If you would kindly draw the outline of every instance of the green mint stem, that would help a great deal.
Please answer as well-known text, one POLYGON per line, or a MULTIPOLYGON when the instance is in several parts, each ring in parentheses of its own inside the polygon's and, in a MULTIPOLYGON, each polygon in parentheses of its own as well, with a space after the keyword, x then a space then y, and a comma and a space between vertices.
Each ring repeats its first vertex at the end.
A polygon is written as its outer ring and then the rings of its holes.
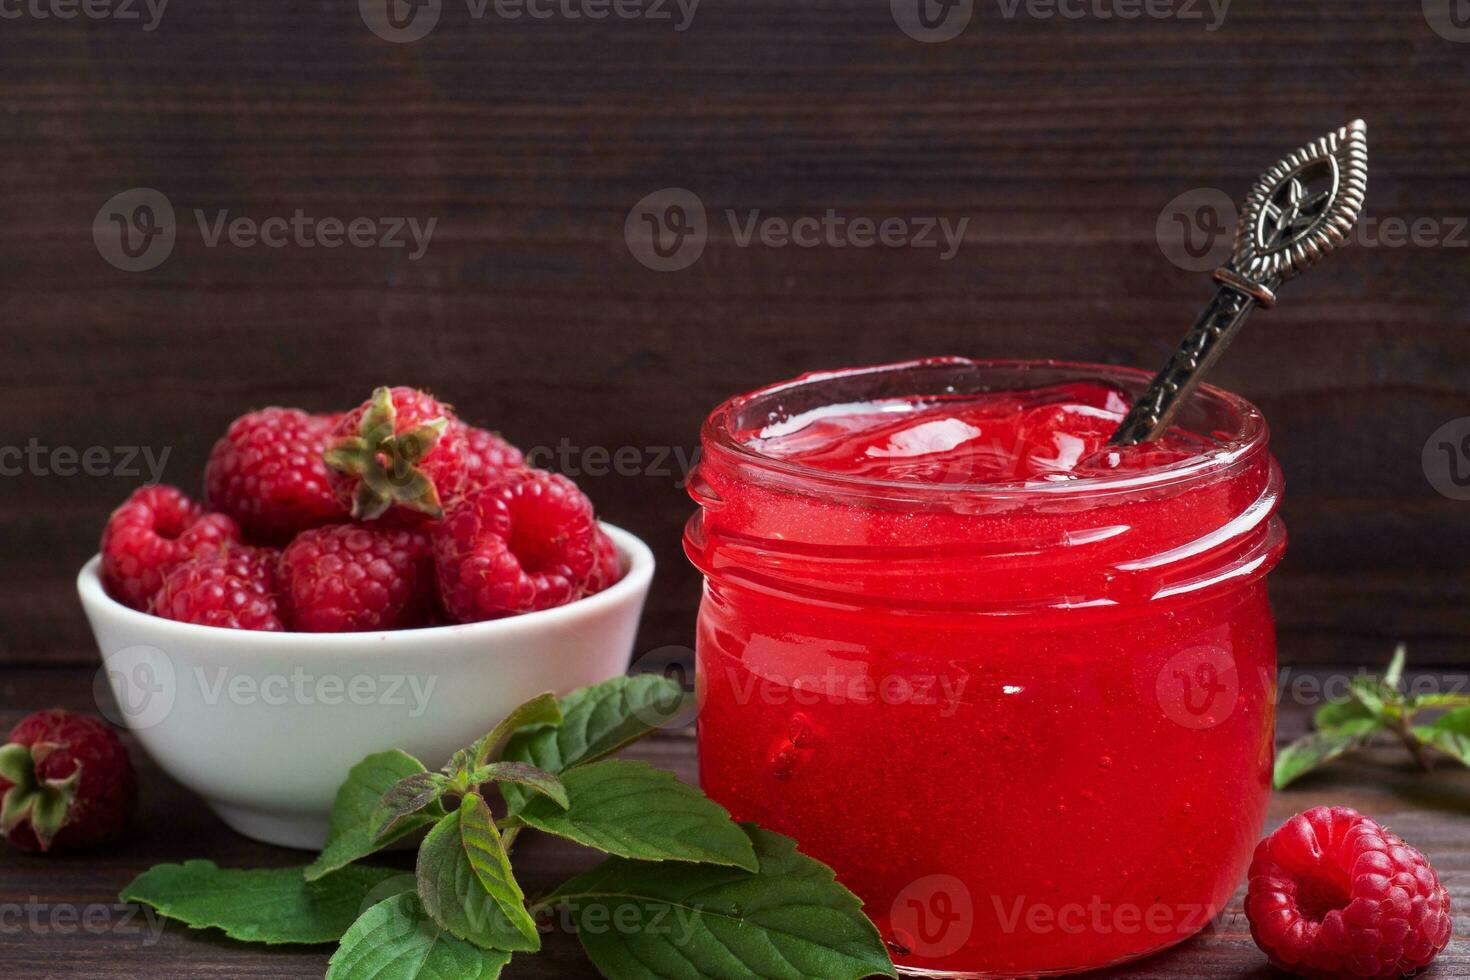
POLYGON ((1433 770, 1433 759, 1427 751, 1424 744, 1411 730, 1411 714, 1407 712, 1399 712, 1393 730, 1401 739, 1414 757, 1415 761, 1422 771, 1429 772, 1433 770))

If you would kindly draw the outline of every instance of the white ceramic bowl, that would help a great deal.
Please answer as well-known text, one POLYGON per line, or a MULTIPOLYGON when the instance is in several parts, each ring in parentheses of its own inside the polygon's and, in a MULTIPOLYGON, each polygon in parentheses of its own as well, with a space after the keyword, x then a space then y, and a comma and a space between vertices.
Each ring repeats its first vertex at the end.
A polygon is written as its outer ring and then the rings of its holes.
POLYGON ((275 633, 231 630, 176 622, 135 611, 107 597, 100 580, 98 556, 86 563, 77 580, 80 597, 104 661, 97 685, 110 688, 120 708, 112 719, 126 725, 165 772, 201 796, 226 823, 245 836, 283 846, 315 850, 323 844, 336 791, 352 766, 371 753, 399 747, 436 769, 457 749, 480 737, 516 705, 546 690, 561 694, 626 672, 655 563, 648 546, 626 531, 603 524, 620 553, 626 574, 612 588, 562 607, 494 621, 391 632, 343 634, 275 633))

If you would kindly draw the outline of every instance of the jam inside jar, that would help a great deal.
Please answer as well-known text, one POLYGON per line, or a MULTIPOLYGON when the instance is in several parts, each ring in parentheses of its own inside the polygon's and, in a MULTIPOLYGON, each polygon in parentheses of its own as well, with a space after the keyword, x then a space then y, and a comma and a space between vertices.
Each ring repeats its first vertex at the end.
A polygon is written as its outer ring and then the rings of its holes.
POLYGON ((1043 976, 1103 968, 1168 947, 1207 927, 1232 896, 1260 834, 1269 793, 1274 733, 1275 639, 1264 579, 1283 553, 1286 532, 1275 513, 1283 485, 1261 414, 1242 399, 1208 386, 1191 398, 1167 438, 1120 451, 1105 442, 1148 374, 1097 365, 943 359, 805 376, 726 401, 707 420, 691 492, 701 507, 686 527, 685 550, 706 577, 696 639, 700 768, 704 790, 739 818, 791 836, 861 898, 904 974, 949 977, 1043 976))

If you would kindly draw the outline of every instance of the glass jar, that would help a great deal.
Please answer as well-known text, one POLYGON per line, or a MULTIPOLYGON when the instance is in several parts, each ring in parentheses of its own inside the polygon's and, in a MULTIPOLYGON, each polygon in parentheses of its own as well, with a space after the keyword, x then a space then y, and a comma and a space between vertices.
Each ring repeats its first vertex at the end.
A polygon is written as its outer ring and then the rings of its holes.
POLYGON ((1215 441, 1208 453, 1157 467, 1070 481, 996 485, 886 481, 835 473, 763 455, 743 441, 752 433, 826 406, 1033 388, 1076 381, 1104 382, 1139 393, 1150 377, 1129 369, 1089 365, 944 359, 805 376, 729 400, 708 417, 691 492, 700 507, 686 528, 685 551, 706 576, 697 639, 700 765, 704 789, 737 817, 792 836, 863 900, 903 973, 945 977, 1038 976, 1101 968, 1168 947, 1206 926, 1232 896, 1262 829, 1274 752, 1275 639, 1264 579, 1283 553, 1286 532, 1275 513, 1283 484, 1261 413, 1236 396, 1206 386, 1190 400, 1176 425, 1215 441))

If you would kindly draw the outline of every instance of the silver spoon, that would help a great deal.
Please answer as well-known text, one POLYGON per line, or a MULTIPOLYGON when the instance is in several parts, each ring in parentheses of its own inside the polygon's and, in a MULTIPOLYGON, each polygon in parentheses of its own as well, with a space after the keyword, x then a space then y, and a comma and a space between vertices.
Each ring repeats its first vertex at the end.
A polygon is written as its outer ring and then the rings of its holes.
POLYGON ((1345 242, 1361 213, 1368 183, 1367 124, 1359 120, 1293 152, 1260 177, 1242 207, 1231 261, 1213 274, 1221 288, 1148 389, 1137 399, 1111 439, 1111 445, 1129 445, 1158 439, 1257 306, 1269 309, 1275 305, 1277 288, 1309 269, 1345 242))

